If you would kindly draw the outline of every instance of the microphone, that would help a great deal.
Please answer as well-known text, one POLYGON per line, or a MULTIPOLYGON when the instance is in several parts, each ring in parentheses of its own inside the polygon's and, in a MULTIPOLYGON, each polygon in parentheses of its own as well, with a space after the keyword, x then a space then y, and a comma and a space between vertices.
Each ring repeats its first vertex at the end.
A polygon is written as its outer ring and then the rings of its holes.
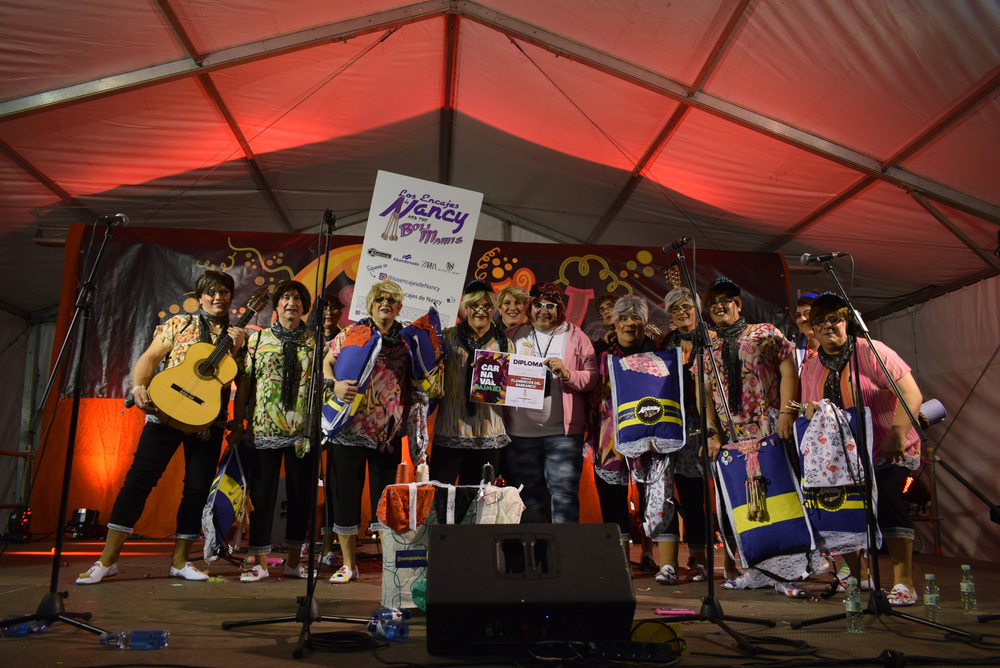
POLYGON ((848 256, 850 253, 842 252, 831 252, 831 253, 816 255, 812 255, 809 253, 804 253, 800 258, 800 263, 803 265, 807 265, 815 263, 824 263, 839 257, 848 256))
POLYGON ((125 214, 120 213, 116 214, 108 214, 98 217, 96 222, 106 224, 112 227, 125 226, 130 222, 128 218, 125 214))
POLYGON ((687 236, 682 236, 677 239, 670 244, 662 247, 660 252, 667 253, 672 251, 677 250, 688 244, 692 241, 692 238, 687 236))
POLYGON ((323 220, 325 224, 329 227, 331 232, 335 230, 336 224, 336 216, 334 212, 330 209, 325 209, 323 216, 323 220))

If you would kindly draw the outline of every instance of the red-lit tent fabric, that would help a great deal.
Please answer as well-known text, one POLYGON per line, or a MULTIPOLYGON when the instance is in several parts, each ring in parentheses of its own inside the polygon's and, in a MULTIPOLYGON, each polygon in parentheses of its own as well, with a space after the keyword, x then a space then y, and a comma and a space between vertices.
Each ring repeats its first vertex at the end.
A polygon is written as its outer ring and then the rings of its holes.
MULTIPOLYGON (((1000 10, 997 0, 820 0, 808 2, 705 0, 666 3, 661 0, 427 0, 422 2, 318 0, 90 0, 1 0, 0 16, 0 310, 26 318, 60 302, 63 249, 56 246, 62 227, 122 211, 134 226, 289 232, 315 231, 325 208, 336 211, 344 234, 361 235, 377 170, 381 169, 479 191, 485 196, 479 239, 658 246, 686 234, 701 248, 780 252, 790 259, 792 292, 831 286, 820 268, 798 266, 799 254, 847 250, 855 262, 837 261, 863 312, 884 313, 996 274, 1000 200, 1000 10)), ((997 334, 995 277, 991 287, 975 288, 968 310, 931 309, 947 319, 987 317, 976 325, 987 353, 997 334)), ((990 356, 969 358, 934 341, 949 354, 940 360, 941 388, 960 369, 959 401, 990 356)), ((983 410, 955 452, 979 444, 964 469, 985 460, 994 435, 983 410)), ((958 513, 970 497, 959 489, 951 508, 958 513)), ((993 475, 974 480, 999 494, 993 475)))

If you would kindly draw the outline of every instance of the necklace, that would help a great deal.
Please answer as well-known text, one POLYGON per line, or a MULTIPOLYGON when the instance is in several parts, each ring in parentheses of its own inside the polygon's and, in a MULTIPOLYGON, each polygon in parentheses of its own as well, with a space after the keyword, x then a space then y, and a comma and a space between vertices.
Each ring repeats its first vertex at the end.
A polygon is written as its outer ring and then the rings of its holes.
MULTIPOLYGON (((544 359, 548 357, 548 353, 552 343, 555 337, 555 333, 554 331, 549 335, 549 339, 544 351, 540 356, 544 359)), ((537 331, 533 326, 532 331, 532 336, 534 340, 535 346, 536 351, 541 348, 537 335, 537 331)))

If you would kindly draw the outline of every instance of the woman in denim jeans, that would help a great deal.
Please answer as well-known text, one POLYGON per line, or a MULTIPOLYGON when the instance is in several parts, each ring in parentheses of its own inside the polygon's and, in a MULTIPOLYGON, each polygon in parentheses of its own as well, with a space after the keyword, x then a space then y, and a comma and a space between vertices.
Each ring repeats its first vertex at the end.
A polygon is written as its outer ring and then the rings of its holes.
POLYGON ((583 443, 587 405, 587 394, 597 386, 599 378, 593 345, 580 328, 566 321, 562 289, 551 283, 537 283, 531 288, 528 312, 529 323, 508 330, 507 334, 513 342, 515 353, 542 358, 548 370, 544 404, 541 409, 511 408, 505 411, 507 429, 511 442, 507 449, 507 460, 513 485, 523 484, 522 499, 525 505, 521 523, 537 523, 546 521, 546 492, 551 498, 550 514, 553 523, 579 522, 579 484, 583 463, 583 443))

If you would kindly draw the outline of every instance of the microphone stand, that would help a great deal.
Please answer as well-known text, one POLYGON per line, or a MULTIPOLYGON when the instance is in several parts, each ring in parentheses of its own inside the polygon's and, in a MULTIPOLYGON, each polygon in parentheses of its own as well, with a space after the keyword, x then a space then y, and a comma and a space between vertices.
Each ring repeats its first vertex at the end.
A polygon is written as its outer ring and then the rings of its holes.
POLYGON ((307 563, 306 594, 296 598, 297 608, 295 615, 239 621, 224 621, 221 626, 224 631, 240 627, 295 622, 302 624, 297 644, 292 653, 294 658, 302 658, 305 648, 313 649, 310 641, 311 623, 319 621, 335 621, 347 623, 368 623, 364 619, 322 615, 314 594, 317 582, 315 544, 317 520, 317 483, 322 460, 322 445, 321 410, 323 394, 323 377, 322 368, 325 346, 323 323, 326 301, 323 295, 327 282, 330 246, 336 222, 335 214, 328 208, 323 215, 323 224, 326 229, 321 234, 320 253, 323 261, 316 292, 314 311, 317 315, 315 327, 315 345, 308 402, 309 410, 308 424, 310 445, 311 469, 310 517, 308 527, 309 545, 307 563))
MULTIPOLYGON (((694 616, 659 616, 658 621, 704 621, 713 623, 733 638, 741 649, 748 654, 754 655, 760 652, 748 639, 729 626, 726 622, 738 622, 758 624, 773 627, 777 624, 772 620, 725 615, 714 590, 714 552, 711 548, 714 536, 711 490, 707 480, 704 489, 706 552, 706 569, 708 574, 706 578, 707 594, 701 598, 702 605, 698 614, 694 616)), ((706 477, 712 469, 707 444, 708 425, 707 394, 705 385, 704 360, 708 357, 718 383, 721 383, 718 367, 714 358, 710 353, 710 338, 708 328, 697 305, 697 293, 685 260, 682 247, 677 247, 677 255, 685 284, 690 290, 695 303, 696 333, 692 353, 698 355, 695 378, 699 404, 699 426, 702 439, 702 464, 706 477)), ((722 400, 733 442, 738 439, 725 396, 722 400)))
MULTIPOLYGON (((847 304, 851 314, 851 321, 854 325, 848 339, 854 347, 852 358, 852 386, 857 414, 858 444, 865 479, 863 497, 867 527, 869 567, 872 582, 868 602, 863 614, 877 617, 891 616, 922 624, 947 633, 952 633, 977 642, 982 642, 982 635, 968 632, 920 617, 900 612, 890 605, 886 593, 881 588, 880 575, 876 545, 878 533, 877 520, 871 503, 874 480, 873 459, 869 455, 867 429, 859 369, 858 332, 862 335, 875 357, 884 376, 888 379, 892 389, 923 444, 928 439, 917 419, 905 401, 894 378, 890 374, 881 355, 875 347, 867 328, 833 269, 831 263, 832 255, 822 263, 835 284, 837 292, 847 304)), ((846 612, 791 623, 791 627, 795 629, 827 622, 846 619, 846 612)))
POLYGON ((99 635, 106 634, 105 630, 82 622, 77 619, 89 620, 93 615, 89 612, 66 612, 63 600, 68 597, 68 591, 58 592, 58 580, 60 571, 73 462, 78 428, 81 393, 81 372, 91 307, 96 286, 95 279, 96 272, 115 225, 115 218, 106 219, 102 216, 101 221, 108 223, 104 238, 92 265, 89 275, 81 287, 75 305, 75 310, 55 364, 50 374, 46 388, 29 431, 33 435, 40 421, 46 401, 62 370, 64 355, 73 339, 74 331, 79 327, 74 349, 69 382, 72 393, 72 404, 58 517, 49 591, 43 598, 34 614, 9 619, 1 624, 3 629, 27 622, 37 621, 46 627, 60 621, 99 635))

